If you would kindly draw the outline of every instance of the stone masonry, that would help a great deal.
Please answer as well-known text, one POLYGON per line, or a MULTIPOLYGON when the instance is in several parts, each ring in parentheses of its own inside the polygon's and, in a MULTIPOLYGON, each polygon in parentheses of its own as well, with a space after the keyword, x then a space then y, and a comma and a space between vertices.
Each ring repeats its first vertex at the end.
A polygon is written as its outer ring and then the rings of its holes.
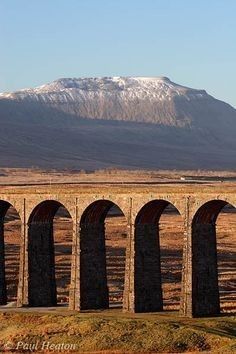
POLYGON ((123 310, 130 312, 154 312, 163 310, 162 287, 160 261, 159 228, 160 216, 168 205, 173 205, 182 217, 184 228, 184 236, 181 306, 180 312, 182 316, 193 317, 214 315, 220 313, 217 264, 216 236, 216 225, 217 217, 223 207, 228 204, 236 207, 236 184, 228 183, 209 185, 192 185, 185 183, 151 185, 145 184, 141 185, 109 184, 99 186, 95 184, 69 186, 60 185, 17 187, 2 186, 0 190, 0 305, 7 304, 7 296, 5 276, 4 235, 4 218, 9 207, 13 206, 19 214, 22 224, 20 254, 20 263, 17 306, 56 306, 56 293, 53 224, 53 219, 60 206, 64 206, 69 213, 73 222, 73 231, 70 292, 69 299, 69 309, 78 311, 109 308, 109 303, 106 268, 104 220, 111 207, 115 205, 121 209, 127 221, 127 238, 124 294, 123 299, 123 310))

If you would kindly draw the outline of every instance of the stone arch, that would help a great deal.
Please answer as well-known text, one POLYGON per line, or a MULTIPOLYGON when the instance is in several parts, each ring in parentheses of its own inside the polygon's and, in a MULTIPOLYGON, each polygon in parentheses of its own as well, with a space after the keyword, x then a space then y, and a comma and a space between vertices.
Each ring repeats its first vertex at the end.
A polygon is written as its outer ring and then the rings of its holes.
POLYGON ((155 199, 150 201, 149 201, 141 207, 141 208, 138 212, 135 221, 135 223, 141 224, 150 223, 157 223, 159 220, 164 210, 170 205, 171 205, 177 210, 179 214, 181 214, 179 210, 175 204, 168 200, 160 199, 155 199))
POLYGON ((191 234, 192 240, 192 293, 193 305, 192 312, 193 316, 199 316, 214 315, 220 313, 220 301, 218 279, 217 249, 216 228, 216 222, 219 214, 226 205, 234 206, 225 200, 219 199, 214 199, 207 201, 198 208, 193 217, 192 222, 191 234))
POLYGON ((163 306, 162 281, 161 276, 160 242, 159 235, 159 220, 165 209, 171 205, 180 214, 177 208, 169 201, 162 199, 155 199, 148 202, 144 205, 142 207, 137 214, 135 221, 134 239, 135 243, 135 257, 134 261, 135 263, 134 275, 135 312, 144 312, 163 311, 163 306))
POLYGON ((82 218, 85 213, 86 210, 87 212, 90 208, 90 206, 94 206, 94 208, 98 206, 97 202, 103 202, 104 200, 104 205, 108 203, 109 202, 111 206, 115 206, 119 208, 126 219, 128 219, 129 207, 129 201, 128 201, 122 197, 122 198, 109 195, 105 195, 99 196, 101 195, 96 195, 96 199, 95 197, 86 197, 86 200, 79 199, 79 203, 78 208, 80 216, 80 220, 82 218))
POLYGON ((228 204, 230 204, 229 202, 224 200, 219 199, 215 199, 206 202, 199 207, 195 213, 195 214, 193 218, 192 224, 200 224, 198 223, 204 224, 215 223, 218 216, 221 210, 228 204))
POLYGON ((22 223, 21 219, 20 214, 13 204, 5 200, 0 199, 0 204, 0 305, 6 305, 8 300, 7 288, 6 279, 6 266, 5 262, 6 262, 5 241, 5 236, 4 238, 5 231, 4 224, 5 218, 7 213, 10 208, 13 208, 22 223))
MULTIPOLYGON (((236 207, 236 202, 235 198, 231 198, 233 197, 223 195, 213 196, 212 197, 208 195, 207 197, 204 197, 199 200, 200 199, 196 199, 193 205, 191 206, 190 211, 190 217, 193 222, 194 217, 197 215, 201 208, 202 211, 206 209, 206 207, 212 207, 217 205, 219 206, 224 204, 225 205, 221 208, 225 208, 223 207, 228 204, 234 206, 232 207, 236 207)), ((219 210, 219 212, 218 215, 220 212, 219 210)))
POLYGON ((105 232, 105 219, 111 209, 115 207, 125 216, 125 215, 119 206, 112 201, 105 199, 97 200, 88 205, 82 214, 80 221, 80 299, 80 310, 95 309, 100 309, 109 308, 109 294, 107 278, 106 255, 105 232))
POLYGON ((62 198, 64 197, 58 198, 58 196, 56 195, 48 195, 41 197, 36 196, 35 198, 27 200, 26 204, 25 215, 26 222, 28 225, 35 211, 42 205, 47 205, 43 203, 47 203, 50 208, 50 205, 54 204, 59 206, 59 208, 62 207, 67 211, 71 218, 75 219, 75 216, 76 198, 69 198, 62 198))
MULTIPOLYGON (((143 197, 138 199, 134 198, 132 206, 133 215, 132 215, 134 223, 136 219, 142 208, 156 201, 162 201, 167 203, 167 208, 168 206, 169 205, 173 205, 173 206, 183 218, 185 214, 185 200, 183 196, 183 198, 179 198, 179 196, 175 198, 174 198, 169 195, 152 195, 147 198, 143 197)), ((156 203, 152 204, 153 205, 156 203)))
POLYGON ((65 209, 71 218, 71 214, 63 204, 56 200, 44 200, 34 207, 30 215, 28 221, 28 272, 29 276, 28 289, 28 298, 29 306, 57 306, 57 295, 55 271, 55 258, 54 239, 53 220, 60 207, 66 208, 65 209))

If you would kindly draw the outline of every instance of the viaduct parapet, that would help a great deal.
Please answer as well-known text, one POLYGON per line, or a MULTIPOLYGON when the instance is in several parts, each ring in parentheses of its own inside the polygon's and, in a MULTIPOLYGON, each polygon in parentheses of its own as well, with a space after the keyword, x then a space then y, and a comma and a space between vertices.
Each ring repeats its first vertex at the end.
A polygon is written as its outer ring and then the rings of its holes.
POLYGON ((203 184, 171 183, 151 185, 147 184, 106 184, 31 186, 0 186, 0 304, 4 305, 7 301, 4 252, 4 218, 9 207, 14 206, 21 220, 20 263, 17 306, 56 306, 56 292, 53 229, 53 219, 60 206, 64 206, 70 214, 73 224, 71 274, 69 308, 73 310, 107 309, 109 305, 106 268, 104 219, 112 206, 117 205, 125 216, 127 223, 127 240, 123 310, 130 312, 150 312, 161 311, 163 307, 160 261, 159 230, 159 220, 166 207, 171 204, 177 209, 183 220, 184 236, 181 301, 180 312, 183 316, 191 317, 215 315, 220 312, 217 265, 216 236, 216 223, 217 217, 223 207, 228 204, 236 208, 236 183, 222 183, 203 184))

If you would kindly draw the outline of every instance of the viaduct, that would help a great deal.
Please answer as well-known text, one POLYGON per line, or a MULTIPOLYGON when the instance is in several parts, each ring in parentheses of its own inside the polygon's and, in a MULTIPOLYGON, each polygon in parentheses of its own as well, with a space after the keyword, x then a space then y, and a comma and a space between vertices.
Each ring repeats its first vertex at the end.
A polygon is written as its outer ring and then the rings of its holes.
POLYGON ((180 315, 189 317, 214 315, 220 313, 217 265, 216 238, 216 219, 222 208, 228 204, 236 208, 236 183, 191 183, 139 184, 100 184, 35 186, 0 186, 0 305, 6 304, 7 300, 5 276, 4 247, 4 218, 9 207, 14 206, 21 220, 20 263, 17 306, 56 306, 56 292, 53 233, 53 219, 60 206, 64 206, 70 214, 73 224, 73 230, 69 308, 75 310, 103 309, 109 307, 106 269, 104 220, 111 207, 115 205, 120 208, 127 220, 127 240, 123 310, 130 312, 150 312, 161 311, 163 307, 160 260, 159 233, 159 218, 169 203, 176 208, 182 217, 184 225, 184 239, 180 315))

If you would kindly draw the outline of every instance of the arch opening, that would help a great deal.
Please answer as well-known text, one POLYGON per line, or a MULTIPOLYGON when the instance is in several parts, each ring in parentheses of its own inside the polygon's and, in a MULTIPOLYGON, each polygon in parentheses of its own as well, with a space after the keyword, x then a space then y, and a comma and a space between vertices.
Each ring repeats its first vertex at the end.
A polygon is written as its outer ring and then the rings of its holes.
POLYGON ((28 225, 28 270, 29 274, 28 293, 28 297, 29 306, 35 307, 63 305, 67 305, 69 300, 69 291, 71 272, 72 236, 72 222, 71 217, 67 209, 60 202, 52 200, 46 200, 37 205, 30 215, 28 225))
POLYGON ((105 309, 111 307, 121 307, 123 300, 125 269, 125 258, 127 227, 127 222, 123 212, 116 204, 108 200, 98 200, 88 206, 81 217, 80 228, 80 310, 95 309, 105 309))
POLYGON ((183 249, 184 243, 184 224, 183 219, 178 210, 170 203, 164 210, 159 219, 159 235, 160 239, 161 261, 162 282, 163 302, 163 310, 176 311, 180 309, 182 278, 183 249))
POLYGON ((226 201, 222 200, 211 200, 200 207, 193 218, 192 227, 192 277, 193 307, 192 311, 194 316, 203 316, 219 314, 221 310, 226 311, 228 306, 229 310, 235 311, 235 280, 233 286, 233 271, 235 271, 235 262, 236 256, 232 249, 235 247, 235 234, 236 230, 235 215, 236 209, 226 201), (230 301, 227 306, 227 299, 230 301))
POLYGON ((19 277, 20 254, 21 232, 21 222, 20 217, 18 213, 14 207, 9 203, 5 201, 0 201, 0 305, 6 305, 10 302, 11 306, 16 306, 17 302, 17 297, 19 277))
POLYGON ((180 236, 183 232, 183 223, 179 212, 175 206, 168 201, 164 200, 152 200, 143 206, 137 215, 135 222, 135 272, 134 276, 135 286, 135 312, 149 312, 162 311, 164 307, 168 309, 172 309, 172 303, 176 301, 176 291, 177 293, 177 305, 179 305, 182 261, 182 251, 183 237, 180 236), (178 243, 178 248, 174 244, 175 250, 171 253, 171 248, 173 245, 173 236, 178 243), (176 226, 173 226, 177 219, 178 225, 178 231, 176 236, 176 226), (173 269, 172 268, 175 263, 175 274, 172 275, 173 269), (172 215, 174 222, 171 221, 172 215))

